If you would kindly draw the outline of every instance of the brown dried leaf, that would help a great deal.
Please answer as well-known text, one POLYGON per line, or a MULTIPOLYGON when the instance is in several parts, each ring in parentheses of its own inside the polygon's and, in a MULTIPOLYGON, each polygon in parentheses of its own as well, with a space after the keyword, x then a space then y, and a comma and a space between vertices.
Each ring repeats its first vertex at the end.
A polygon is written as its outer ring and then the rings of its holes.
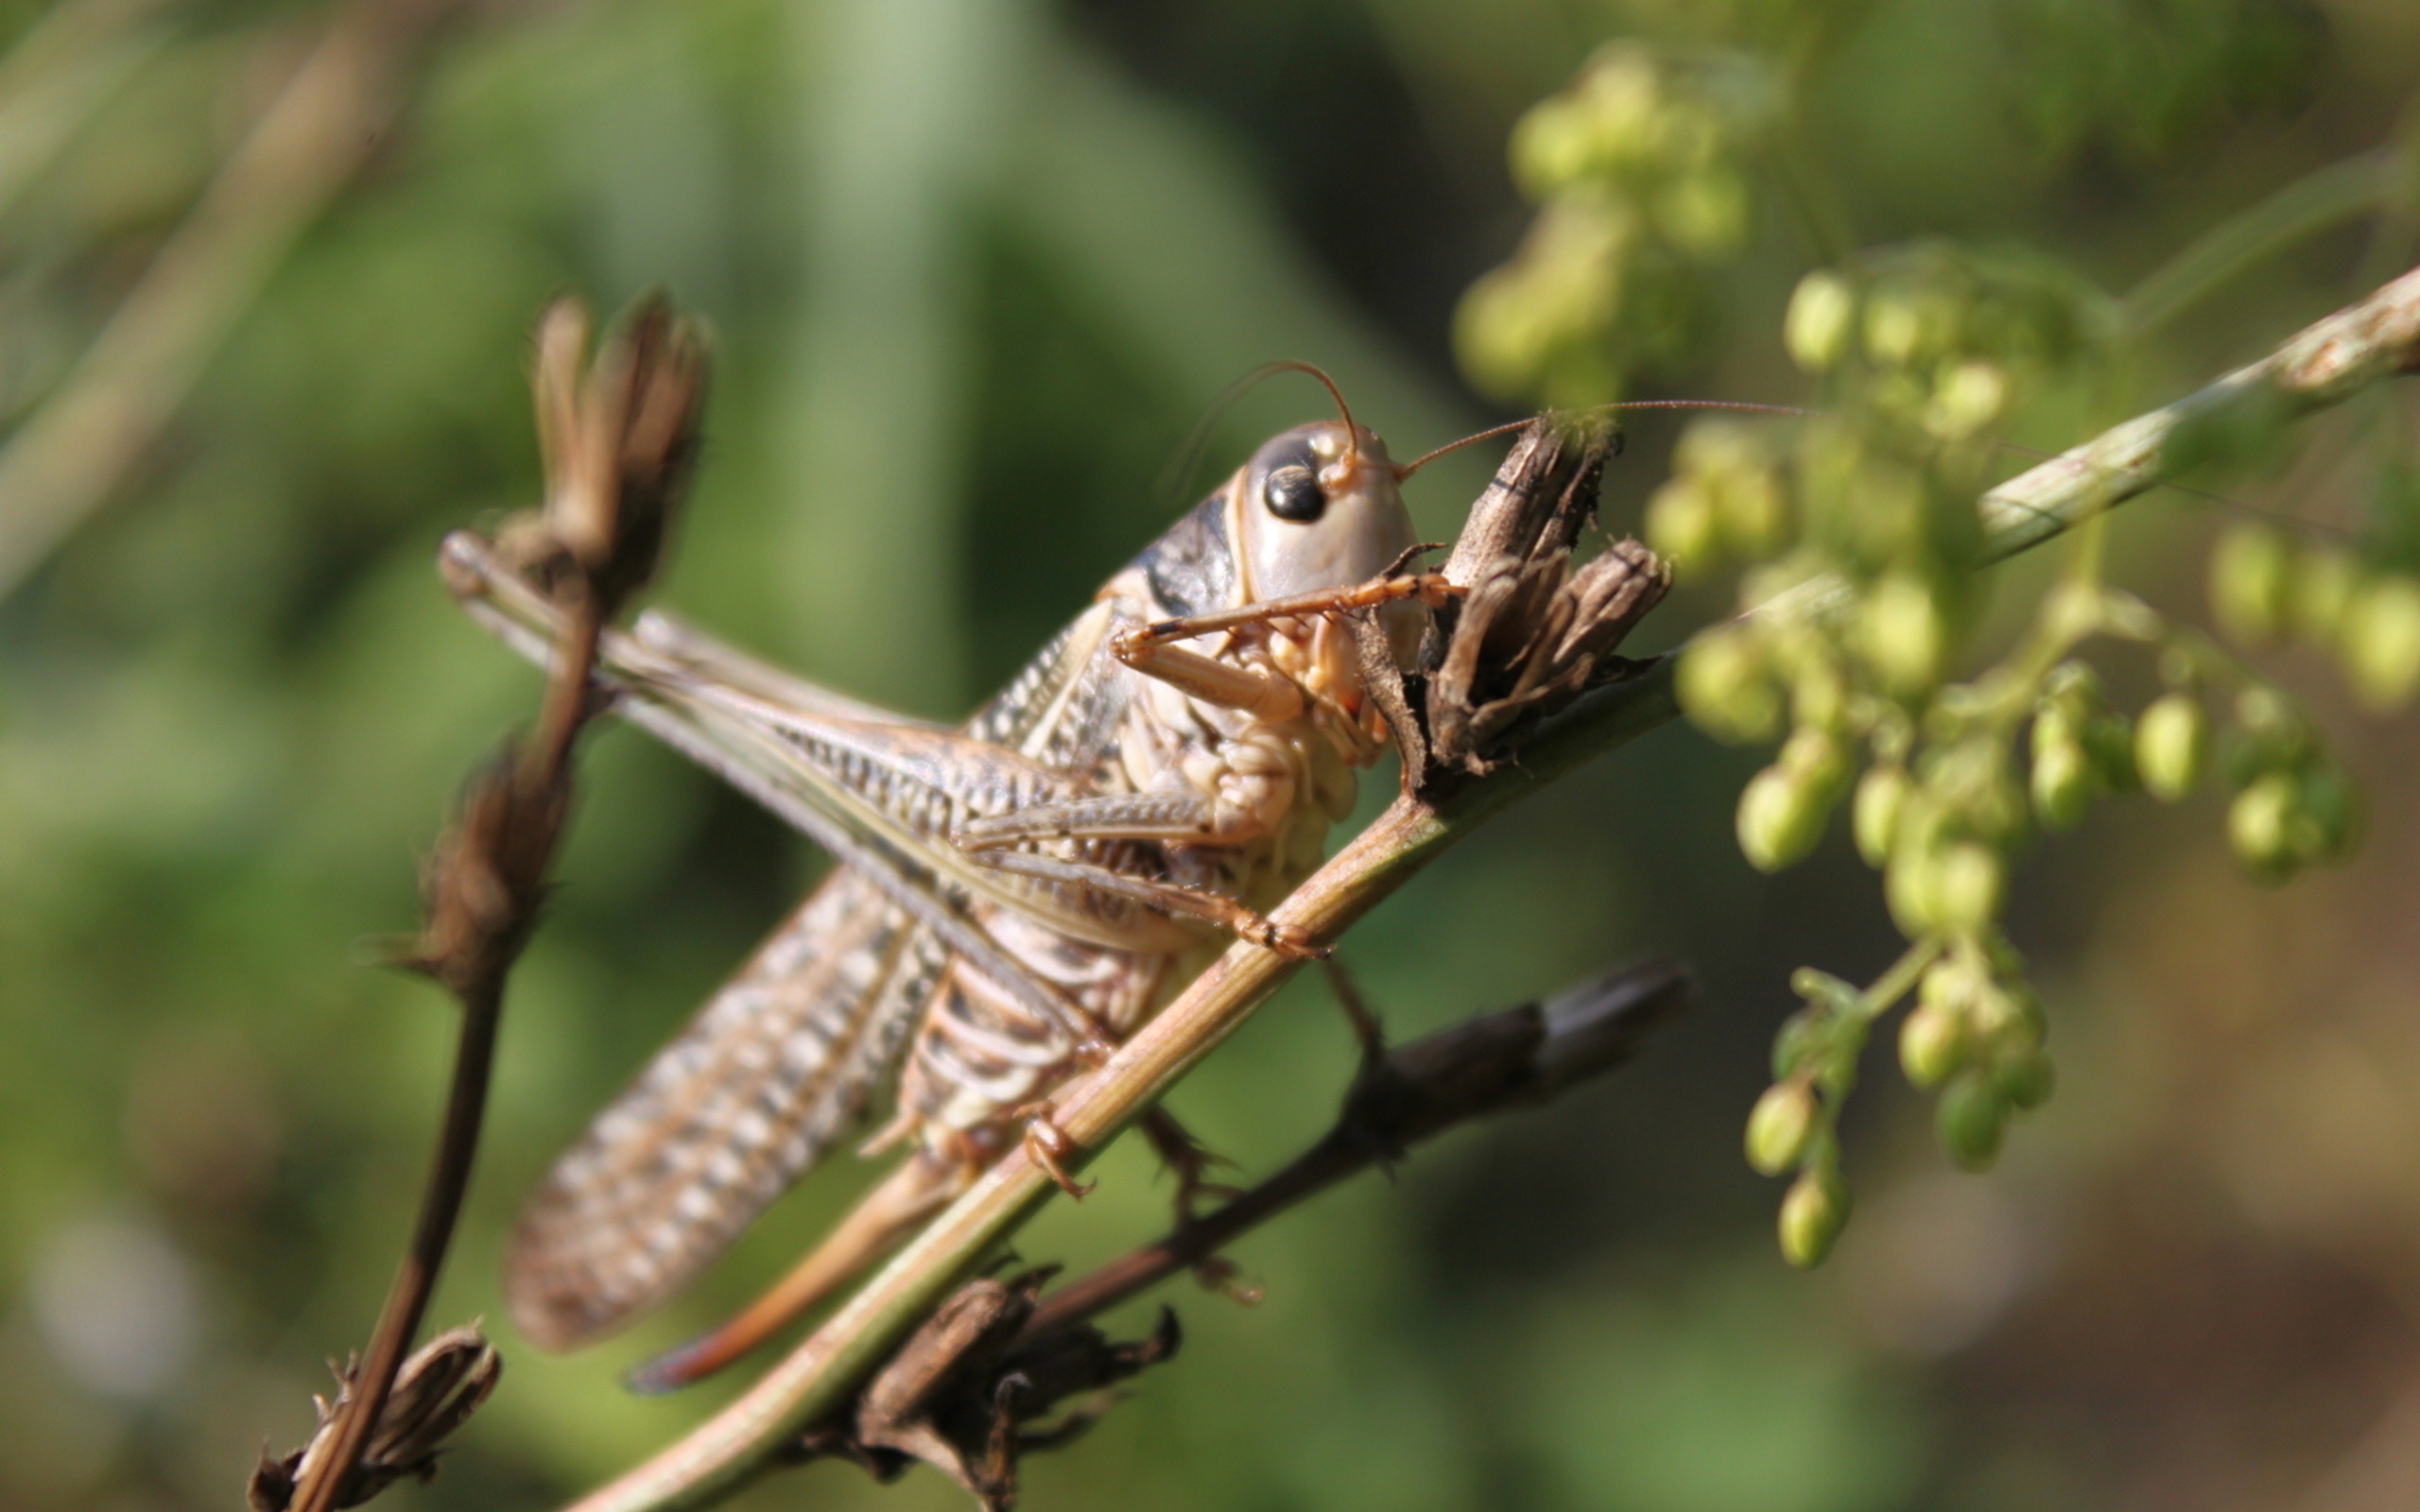
POLYGON ((1016 1464, 1023 1454, 1061 1447, 1088 1428, 1110 1404, 1096 1399, 1046 1426, 1029 1427, 1072 1395, 1097 1393, 1173 1354, 1181 1342, 1173 1313, 1164 1309, 1159 1328, 1148 1339, 1115 1343, 1089 1325, 1074 1325, 1033 1339, 1020 1338, 1041 1287, 1053 1272, 1046 1267, 1003 1281, 987 1278, 971 1282, 950 1297, 862 1391, 850 1426, 820 1429, 802 1437, 793 1458, 841 1457, 860 1465, 878 1479, 889 1480, 912 1461, 924 1461, 950 1475, 989 1512, 1007 1512, 1016 1503, 1016 1464))

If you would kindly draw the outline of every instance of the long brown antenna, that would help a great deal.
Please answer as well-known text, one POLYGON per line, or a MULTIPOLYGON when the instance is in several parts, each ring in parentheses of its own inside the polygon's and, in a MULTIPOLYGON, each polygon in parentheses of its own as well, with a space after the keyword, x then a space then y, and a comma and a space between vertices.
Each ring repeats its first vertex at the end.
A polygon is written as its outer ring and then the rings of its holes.
POLYGON ((1349 478, 1357 466, 1357 428, 1340 387, 1324 370, 1313 364, 1300 360, 1285 359, 1266 364, 1256 374, 1286 370, 1302 372, 1317 380, 1330 394, 1340 412, 1346 431, 1347 448, 1342 463, 1345 476, 1349 478))
MULTIPOLYGON (((1821 411, 1795 406, 1735 401, 1680 399, 1619 402, 1589 406, 1565 413, 1583 414, 1630 409, 1701 409, 1806 417, 1819 415, 1821 411)), ((1408 478, 1427 463, 1461 448, 1488 438, 1519 430, 1531 422, 1526 420, 1508 422, 1459 438, 1395 468, 1398 482, 1408 478)))
MULTIPOLYGON (((1640 409, 1721 410, 1798 418, 1819 418, 1828 412, 1815 408, 1752 402, 1680 399, 1621 402, 1590 406, 1565 413, 1583 414, 1611 410, 1640 409)), ((2326 522, 2310 520, 2237 497, 2167 480, 2160 485, 2174 491, 2315 534, 2358 538, 2360 531, 2326 522)), ((1524 428, 1532 421, 1525 420, 1506 422, 1457 439, 1395 467, 1396 479, 1401 482, 1430 462, 1465 446, 1524 428)), ((1996 438, 1986 439, 1994 449, 2039 459, 2048 459, 2061 454, 1996 438)))

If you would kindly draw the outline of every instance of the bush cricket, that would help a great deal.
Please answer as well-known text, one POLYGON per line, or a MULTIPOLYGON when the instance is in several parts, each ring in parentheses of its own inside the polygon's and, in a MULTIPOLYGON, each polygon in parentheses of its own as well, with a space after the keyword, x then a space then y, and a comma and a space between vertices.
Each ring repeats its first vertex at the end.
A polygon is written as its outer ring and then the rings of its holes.
MULTIPOLYGON (((1284 953, 1305 949, 1261 914, 1320 862, 1328 827, 1352 808, 1357 772, 1379 758, 1390 729, 1364 686, 1354 613, 1372 613, 1399 665, 1416 647, 1425 611, 1457 592, 1443 575, 1405 570, 1419 551, 1399 485, 1429 457, 1397 465, 1328 384, 1341 418, 1283 431, 1135 558, 1000 693, 959 730, 910 719, 820 689, 654 612, 604 641, 598 679, 619 713, 724 777, 817 840, 840 863, 558 1162, 523 1211, 507 1257, 507 1296, 517 1324, 542 1348, 573 1349, 621 1327, 680 1289, 770 1202, 860 1125, 895 1064, 894 1115, 866 1148, 908 1145, 910 1155, 791 1274, 725 1327, 641 1368, 634 1386, 666 1390, 724 1365, 850 1279, 1021 1138, 1064 1181, 1044 1100, 1146 1019, 1229 934, 1284 953)), ((557 608, 488 540, 463 531, 442 548, 448 584, 474 616, 543 664, 559 628, 557 608)), ((1181 1135, 1162 1128, 1162 1150, 1182 1160, 1181 1135)))

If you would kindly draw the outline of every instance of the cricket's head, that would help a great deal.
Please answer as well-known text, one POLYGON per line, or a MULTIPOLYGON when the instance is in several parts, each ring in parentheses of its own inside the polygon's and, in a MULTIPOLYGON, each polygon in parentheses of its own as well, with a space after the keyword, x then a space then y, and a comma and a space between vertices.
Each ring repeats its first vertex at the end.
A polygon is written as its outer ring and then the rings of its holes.
POLYGON ((1239 601, 1255 602, 1361 583, 1386 570, 1417 541, 1400 490, 1397 469, 1374 433, 1340 419, 1295 426, 1264 443, 1235 479, 1236 556, 1242 574, 1239 601))

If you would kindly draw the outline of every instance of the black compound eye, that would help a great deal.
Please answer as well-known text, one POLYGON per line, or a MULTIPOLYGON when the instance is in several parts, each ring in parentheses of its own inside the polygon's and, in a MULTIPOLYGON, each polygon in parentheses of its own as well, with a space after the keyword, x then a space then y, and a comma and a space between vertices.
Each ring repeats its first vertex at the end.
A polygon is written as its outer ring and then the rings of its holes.
POLYGON ((1315 473, 1309 466, 1288 463, 1267 472, 1263 487, 1264 499, 1270 511, 1281 519, 1301 523, 1315 521, 1322 515, 1327 500, 1315 473))

